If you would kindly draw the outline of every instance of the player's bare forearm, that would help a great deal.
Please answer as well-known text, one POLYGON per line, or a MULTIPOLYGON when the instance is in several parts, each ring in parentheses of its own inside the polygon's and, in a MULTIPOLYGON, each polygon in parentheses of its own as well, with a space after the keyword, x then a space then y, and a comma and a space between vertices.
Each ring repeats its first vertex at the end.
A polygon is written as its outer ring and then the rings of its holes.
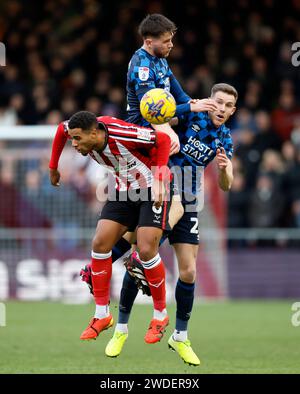
POLYGON ((155 124, 151 124, 151 125, 156 131, 160 131, 166 134, 170 135, 173 131, 174 134, 175 132, 172 128, 169 123, 165 123, 157 125, 155 124))
POLYGON ((229 160, 223 147, 222 148, 217 150, 217 153, 216 158, 219 174, 219 187, 224 191, 229 191, 231 187, 233 180, 233 170, 231 161, 229 160))
POLYGON ((218 183, 219 181, 219 186, 222 190, 226 192, 230 190, 233 181, 233 177, 232 170, 230 171, 229 167, 225 169, 219 170, 219 176, 218 183))
POLYGON ((171 140, 170 156, 171 155, 172 155, 179 152, 180 146, 179 137, 171 127, 169 123, 163 123, 165 124, 157 125, 152 124, 152 126, 156 131, 160 131, 163 133, 168 134, 171 140))

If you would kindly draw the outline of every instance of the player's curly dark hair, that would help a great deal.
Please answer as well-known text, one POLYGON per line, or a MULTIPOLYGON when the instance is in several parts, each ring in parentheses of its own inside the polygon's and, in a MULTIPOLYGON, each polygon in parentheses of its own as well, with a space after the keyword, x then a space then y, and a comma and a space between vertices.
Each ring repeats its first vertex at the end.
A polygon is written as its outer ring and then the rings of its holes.
POLYGON ((140 23, 138 31, 140 35, 144 38, 149 37, 158 37, 163 34, 167 32, 170 32, 175 33, 177 29, 176 25, 173 22, 163 15, 159 14, 151 14, 146 16, 141 23, 140 23))
POLYGON ((97 127, 98 123, 97 120, 96 115, 88 111, 80 111, 76 113, 70 118, 68 125, 69 129, 81 128, 83 131, 90 130, 94 127, 97 127))

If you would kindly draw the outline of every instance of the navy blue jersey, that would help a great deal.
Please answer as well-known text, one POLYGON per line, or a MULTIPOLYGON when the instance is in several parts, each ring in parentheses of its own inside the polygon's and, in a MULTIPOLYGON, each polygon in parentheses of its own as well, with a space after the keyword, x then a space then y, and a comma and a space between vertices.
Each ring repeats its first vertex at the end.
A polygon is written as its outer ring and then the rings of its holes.
POLYGON ((165 58, 160 58, 151 55, 141 47, 134 54, 129 64, 127 76, 127 110, 128 114, 127 121, 144 126, 149 126, 149 124, 141 115, 139 106, 140 104, 140 100, 147 91, 154 88, 161 88, 171 92, 175 99, 177 106, 177 114, 180 115, 190 111, 189 104, 190 97, 184 92, 171 71, 167 61, 165 58))
POLYGON ((223 147, 225 150, 228 158, 232 159, 233 147, 230 129, 223 125, 217 128, 212 123, 207 112, 192 113, 179 119, 179 124, 176 129, 180 142, 180 152, 170 158, 169 165, 176 168, 176 172, 178 179, 178 187, 181 194, 184 190, 183 200, 191 201, 191 196, 197 196, 200 190, 200 182, 199 178, 204 169, 216 156, 217 149, 223 147))

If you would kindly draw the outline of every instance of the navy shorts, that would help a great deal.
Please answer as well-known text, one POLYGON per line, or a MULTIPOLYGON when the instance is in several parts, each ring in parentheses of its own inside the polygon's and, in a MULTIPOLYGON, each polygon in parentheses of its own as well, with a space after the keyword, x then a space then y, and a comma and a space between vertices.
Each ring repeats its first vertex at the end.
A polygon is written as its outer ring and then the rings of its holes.
POLYGON ((169 233, 168 238, 170 244, 180 243, 195 244, 195 245, 199 244, 199 227, 198 212, 194 211, 190 212, 186 211, 186 204, 183 203, 184 210, 185 210, 183 215, 176 225, 174 226, 173 230, 169 233))

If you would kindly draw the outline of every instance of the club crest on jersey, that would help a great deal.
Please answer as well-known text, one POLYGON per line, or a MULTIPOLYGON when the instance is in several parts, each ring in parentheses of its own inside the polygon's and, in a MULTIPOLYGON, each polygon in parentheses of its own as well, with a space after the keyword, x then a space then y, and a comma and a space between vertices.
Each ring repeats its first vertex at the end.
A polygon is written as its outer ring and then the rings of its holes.
POLYGON ((147 67, 139 67, 138 73, 139 75, 139 79, 142 81, 147 81, 149 77, 149 68, 147 67))

